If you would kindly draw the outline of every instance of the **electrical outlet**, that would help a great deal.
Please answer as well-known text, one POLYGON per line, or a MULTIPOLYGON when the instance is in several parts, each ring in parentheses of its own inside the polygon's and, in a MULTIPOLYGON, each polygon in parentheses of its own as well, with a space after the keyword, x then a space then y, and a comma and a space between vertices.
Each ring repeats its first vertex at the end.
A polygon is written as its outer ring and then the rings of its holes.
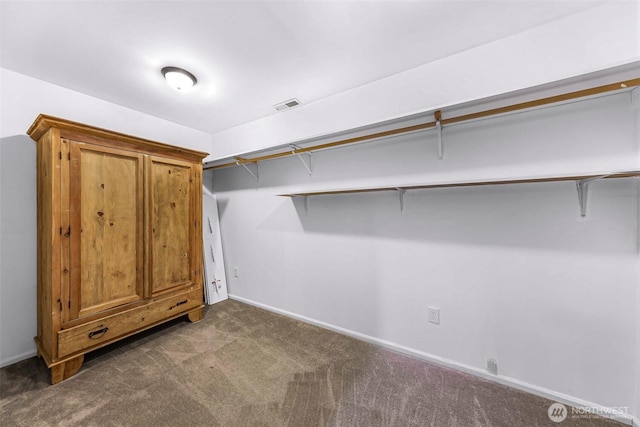
POLYGON ((440 324, 440 320, 439 309, 434 307, 427 307, 428 322, 434 324, 438 325, 440 324))
POLYGON ((239 278, 239 269, 238 267, 234 267, 234 277, 239 278))
POLYGON ((487 370, 488 372, 493 374, 496 375, 498 374, 498 368, 497 361, 496 359, 488 358, 487 359, 487 370))

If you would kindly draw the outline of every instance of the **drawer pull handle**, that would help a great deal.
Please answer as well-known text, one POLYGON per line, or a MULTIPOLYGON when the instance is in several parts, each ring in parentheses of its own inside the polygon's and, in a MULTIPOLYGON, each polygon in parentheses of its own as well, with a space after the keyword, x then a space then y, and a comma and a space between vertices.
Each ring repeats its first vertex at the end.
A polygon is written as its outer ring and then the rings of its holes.
POLYGON ((101 338, 105 335, 109 328, 108 327, 104 327, 104 328, 94 331, 90 332, 87 336, 91 339, 97 339, 101 338))
POLYGON ((183 301, 178 302, 177 301, 176 306, 179 306, 187 303, 189 301, 187 300, 183 300, 183 301))

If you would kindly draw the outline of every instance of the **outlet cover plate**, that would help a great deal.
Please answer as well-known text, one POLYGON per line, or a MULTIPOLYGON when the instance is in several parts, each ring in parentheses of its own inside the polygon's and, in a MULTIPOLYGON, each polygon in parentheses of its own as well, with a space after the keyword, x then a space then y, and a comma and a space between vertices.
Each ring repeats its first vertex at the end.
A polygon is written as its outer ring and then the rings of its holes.
POLYGON ((439 325, 440 323, 440 319, 439 308, 431 307, 427 307, 427 310, 428 322, 434 324, 439 325))
POLYGON ((488 358, 487 359, 487 371, 492 374, 497 375, 498 373, 498 368, 497 361, 496 359, 488 358))

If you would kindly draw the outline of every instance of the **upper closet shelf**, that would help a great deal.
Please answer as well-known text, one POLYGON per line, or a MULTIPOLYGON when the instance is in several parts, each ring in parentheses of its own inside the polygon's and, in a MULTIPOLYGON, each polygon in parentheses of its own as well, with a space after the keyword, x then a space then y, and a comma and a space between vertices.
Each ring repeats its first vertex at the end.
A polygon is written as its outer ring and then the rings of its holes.
POLYGON ((404 212, 404 192, 411 190, 416 190, 442 188, 496 185, 518 184, 563 181, 575 181, 578 195, 581 216, 586 216, 587 197, 589 184, 593 181, 601 179, 640 177, 640 170, 634 170, 630 171, 621 171, 605 173, 561 176, 550 176, 544 177, 501 180, 470 181, 402 185, 358 188, 351 188, 328 190, 309 191, 278 195, 286 197, 305 197, 305 208, 307 204, 306 200, 308 196, 332 195, 358 193, 389 191, 398 191, 400 199, 401 212, 404 212))
MULTIPOLYGON (((258 168, 260 162, 292 156, 298 157, 308 173, 312 175, 311 160, 312 153, 363 142, 421 131, 435 129, 437 136, 438 159, 443 160, 444 154, 444 144, 442 132, 445 127, 476 120, 520 112, 542 107, 555 105, 576 100, 584 100, 594 97, 622 91, 632 91, 631 102, 637 109, 640 98, 640 77, 575 91, 531 100, 456 116, 446 117, 448 111, 437 110, 433 112, 433 120, 418 124, 371 133, 316 145, 303 147, 293 144, 287 144, 286 148, 280 147, 281 151, 248 158, 235 155, 231 161, 220 159, 221 163, 216 162, 204 166, 204 169, 217 169, 235 166, 242 166, 259 182, 258 168), (249 163, 254 166, 255 172, 248 167, 249 163), (302 155, 309 156, 306 163, 302 155)), ((257 154, 259 152, 253 152, 245 155, 257 154)))

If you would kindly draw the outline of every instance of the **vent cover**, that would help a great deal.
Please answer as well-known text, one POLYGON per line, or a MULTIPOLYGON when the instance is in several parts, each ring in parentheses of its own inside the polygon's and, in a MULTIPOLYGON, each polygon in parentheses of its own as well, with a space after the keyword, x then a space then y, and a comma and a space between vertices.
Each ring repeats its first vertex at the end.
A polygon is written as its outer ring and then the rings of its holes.
POLYGON ((298 99, 294 98, 277 104, 273 106, 277 111, 283 111, 299 106, 301 103, 298 99))

